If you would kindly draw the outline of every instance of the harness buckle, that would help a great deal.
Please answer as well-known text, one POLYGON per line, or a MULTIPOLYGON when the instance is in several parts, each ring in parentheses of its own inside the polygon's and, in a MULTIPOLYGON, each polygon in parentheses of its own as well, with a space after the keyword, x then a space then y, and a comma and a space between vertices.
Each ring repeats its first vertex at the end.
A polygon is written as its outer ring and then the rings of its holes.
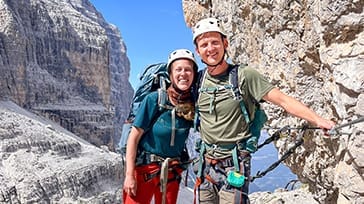
POLYGON ((160 162, 161 161, 158 157, 158 156, 154 154, 150 154, 149 156, 150 156, 149 160, 150 158, 150 162, 160 162))
POLYGON ((211 147, 211 149, 215 150, 220 147, 216 144, 212 144, 211 147))
POLYGON ((238 101, 242 100, 243 99, 241 95, 239 94, 235 94, 234 99, 238 101))

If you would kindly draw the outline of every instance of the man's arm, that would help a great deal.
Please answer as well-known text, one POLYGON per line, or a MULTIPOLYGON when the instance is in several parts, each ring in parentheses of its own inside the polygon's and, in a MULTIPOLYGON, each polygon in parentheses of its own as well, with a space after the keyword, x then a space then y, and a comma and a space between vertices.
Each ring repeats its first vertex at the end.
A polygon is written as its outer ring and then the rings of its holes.
POLYGON ((305 120, 325 130, 328 130, 333 128, 335 124, 334 122, 323 118, 318 115, 313 111, 310 109, 305 105, 292 97, 289 96, 283 93, 278 89, 274 88, 265 95, 264 94, 263 99, 281 107, 289 113, 295 116, 305 120))

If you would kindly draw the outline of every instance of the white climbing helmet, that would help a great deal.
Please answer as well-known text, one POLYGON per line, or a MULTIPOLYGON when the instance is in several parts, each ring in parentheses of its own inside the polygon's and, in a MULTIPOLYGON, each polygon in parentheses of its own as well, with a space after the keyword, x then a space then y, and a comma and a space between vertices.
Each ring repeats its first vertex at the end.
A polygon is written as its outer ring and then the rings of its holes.
POLYGON ((168 58, 167 68, 169 74, 170 72, 170 66, 175 60, 180 59, 188 59, 192 61, 193 61, 194 65, 194 70, 196 73, 197 69, 197 64, 194 55, 190 50, 186 49, 177 49, 170 53, 169 57, 168 58))
POLYGON ((198 22, 197 22, 192 31, 193 33, 193 42, 195 42, 195 39, 200 35, 207 32, 218 32, 224 36, 225 38, 226 36, 226 35, 223 30, 220 20, 219 20, 215 18, 207 18, 203 19, 198 22))

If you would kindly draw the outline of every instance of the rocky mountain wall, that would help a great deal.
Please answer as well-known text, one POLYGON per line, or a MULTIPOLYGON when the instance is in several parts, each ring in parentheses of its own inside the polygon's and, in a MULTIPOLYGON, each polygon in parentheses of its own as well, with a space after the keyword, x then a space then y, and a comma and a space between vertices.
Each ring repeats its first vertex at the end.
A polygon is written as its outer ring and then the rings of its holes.
POLYGON ((121 203, 121 187, 123 180, 123 170, 122 161, 120 155, 109 151, 107 147, 101 149, 93 145, 71 133, 52 121, 34 114, 23 109, 12 102, 8 101, 0 101, 0 203, 121 203))
MULTIPOLYGON (((285 93, 298 99, 324 117, 337 121, 339 126, 364 115, 364 19, 364 2, 360 0, 339 1, 327 0, 278 1, 256 0, 248 0, 244 1, 234 0, 210 0, 206 1, 194 0, 182 0, 186 24, 191 27, 201 18, 211 16, 216 17, 221 20, 229 40, 228 54, 232 63, 246 63, 254 67, 285 93)), ((320 131, 312 131, 306 134, 304 144, 291 156, 284 163, 299 177, 300 181, 307 184, 311 193, 319 203, 364 203, 364 185, 363 176, 364 162, 363 158, 364 148, 364 123, 359 123, 340 130, 339 134, 335 137, 324 137, 320 131)), ((281 127, 285 125, 299 126, 304 122, 288 115, 282 109, 268 104, 264 106, 269 113, 270 125, 274 127, 281 127)), ((298 134, 294 133, 290 137, 277 141, 276 146, 281 154, 291 147, 298 134)))
POLYGON ((96 145, 108 145, 112 150, 119 138, 123 121, 126 116, 133 93, 130 83, 122 83, 128 81, 130 66, 129 61, 126 55, 126 48, 118 30, 115 26, 108 24, 88 0, 34 0, 26 1, 0 0, 0 73, 0 97, 14 101, 20 106, 53 119, 72 132, 96 145))

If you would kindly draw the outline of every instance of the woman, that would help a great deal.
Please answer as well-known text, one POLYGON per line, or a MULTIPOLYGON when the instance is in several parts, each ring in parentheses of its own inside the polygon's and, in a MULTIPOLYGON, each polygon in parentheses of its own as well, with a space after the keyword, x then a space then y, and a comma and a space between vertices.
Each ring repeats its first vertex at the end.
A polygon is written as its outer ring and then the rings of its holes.
POLYGON ((171 84, 167 90, 167 108, 161 111, 158 102, 158 92, 152 92, 144 99, 139 109, 131 130, 127 144, 126 159, 126 174, 123 189, 123 198, 125 204, 134 203, 150 203, 154 195, 154 203, 176 203, 178 193, 181 174, 183 170, 180 165, 180 160, 189 131, 193 123, 194 109, 193 99, 191 94, 192 90, 192 86, 196 80, 198 67, 192 52, 185 49, 174 50, 169 56, 167 66, 171 84))

